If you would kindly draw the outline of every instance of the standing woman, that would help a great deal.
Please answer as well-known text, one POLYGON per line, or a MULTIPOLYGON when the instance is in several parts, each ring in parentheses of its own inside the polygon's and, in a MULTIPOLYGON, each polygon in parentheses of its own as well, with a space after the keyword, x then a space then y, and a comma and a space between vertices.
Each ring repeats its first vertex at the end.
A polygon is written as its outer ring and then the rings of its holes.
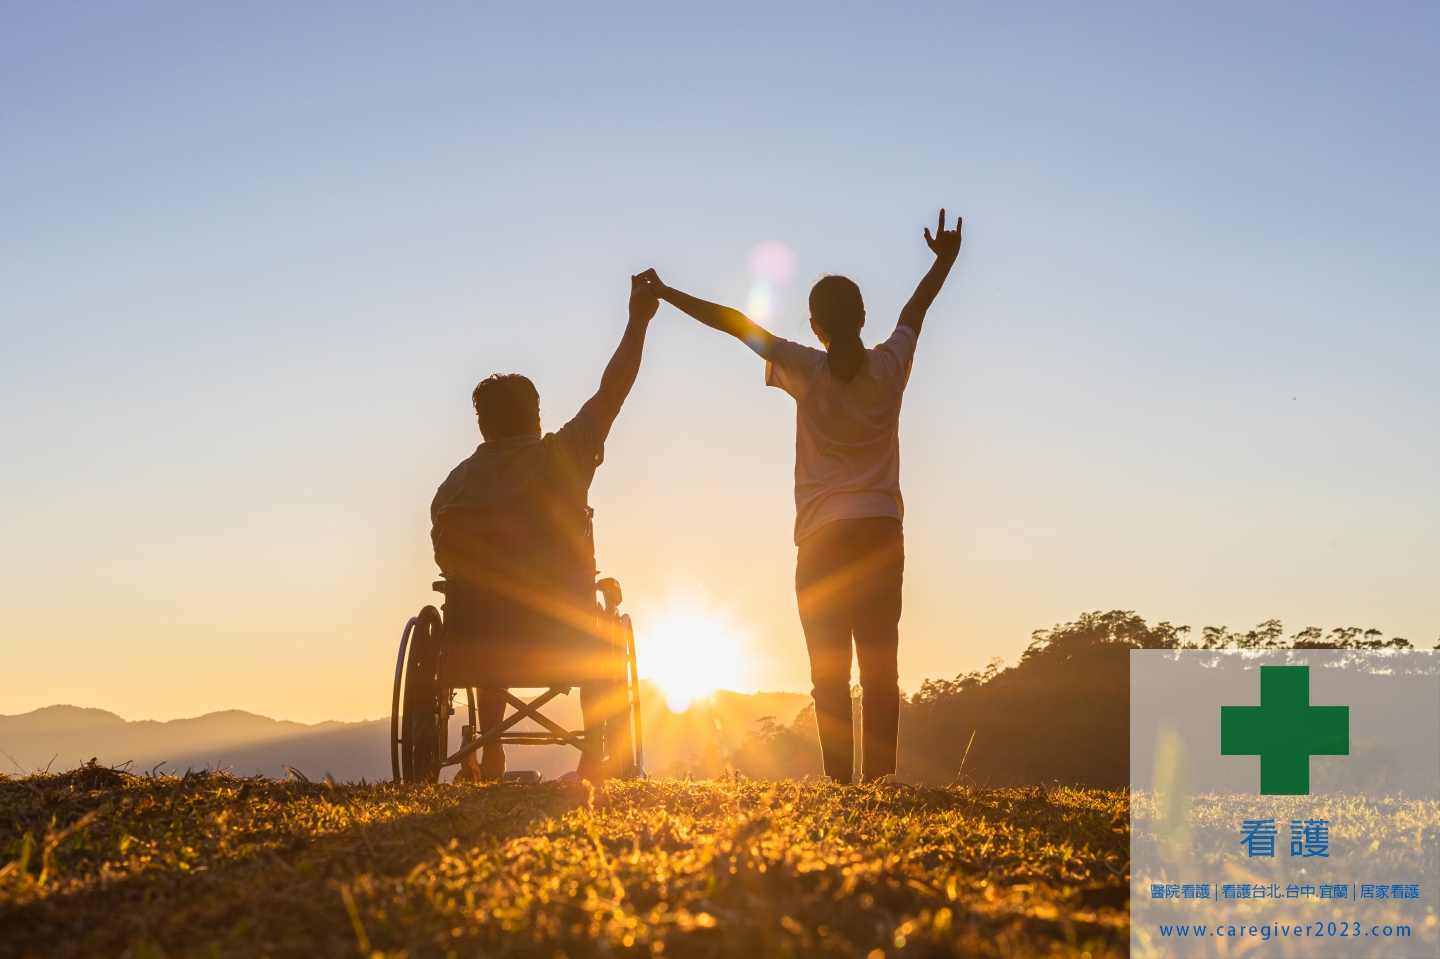
POLYGON ((665 286, 653 270, 642 275, 658 296, 704 324, 737 337, 766 361, 766 384, 784 389, 797 403, 795 484, 798 606, 810 658, 814 698, 825 772, 840 783, 853 782, 853 740, 850 689, 852 646, 859 663, 862 692, 863 781, 870 782, 895 772, 899 702, 897 655, 904 561, 903 502, 899 482, 898 420, 918 337, 928 310, 953 265, 961 245, 960 218, 951 232, 944 229, 945 213, 941 210, 936 234, 923 233, 936 259, 899 315, 897 327, 886 341, 868 350, 860 338, 866 315, 859 287, 846 276, 824 275, 809 292, 810 326, 825 349, 821 351, 772 335, 735 309, 714 304, 665 286))

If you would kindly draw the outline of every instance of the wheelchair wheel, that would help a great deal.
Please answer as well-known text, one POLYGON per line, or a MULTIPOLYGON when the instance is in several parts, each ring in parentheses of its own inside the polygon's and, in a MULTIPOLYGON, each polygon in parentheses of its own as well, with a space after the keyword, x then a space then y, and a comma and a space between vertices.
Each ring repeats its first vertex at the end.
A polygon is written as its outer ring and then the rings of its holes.
POLYGON ((627 698, 629 706, 630 736, 633 760, 627 775, 645 779, 646 775, 643 760, 643 735, 641 715, 641 691, 635 647, 633 624, 629 615, 625 614, 620 617, 620 627, 624 640, 624 651, 627 662, 625 672, 626 676, 627 698))
POLYGON ((400 758, 400 718, 404 671, 411 635, 420 617, 416 616, 409 619, 402 633, 395 670, 392 694, 392 706, 390 736, 390 753, 392 769, 392 781, 397 783, 402 782, 400 758))
POLYGON ((445 757, 449 708, 449 690, 444 688, 442 680, 443 657, 441 616, 434 606, 426 606, 416 619, 406 656, 401 699, 404 705, 398 721, 400 772, 403 782, 438 782, 441 765, 445 757))

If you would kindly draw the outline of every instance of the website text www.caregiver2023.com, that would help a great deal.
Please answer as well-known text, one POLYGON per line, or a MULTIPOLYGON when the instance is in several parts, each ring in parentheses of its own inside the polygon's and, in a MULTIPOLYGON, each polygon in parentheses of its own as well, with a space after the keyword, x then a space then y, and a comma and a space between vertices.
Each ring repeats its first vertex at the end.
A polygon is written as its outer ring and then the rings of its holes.
POLYGON ((1157 925, 1161 938, 1187 937, 1253 938, 1267 941, 1276 938, 1364 938, 1371 937, 1388 938, 1411 937, 1410 925, 1372 925, 1365 929, 1359 921, 1322 921, 1310 923, 1289 925, 1277 922, 1255 925, 1230 925, 1226 924, 1208 925, 1157 925))

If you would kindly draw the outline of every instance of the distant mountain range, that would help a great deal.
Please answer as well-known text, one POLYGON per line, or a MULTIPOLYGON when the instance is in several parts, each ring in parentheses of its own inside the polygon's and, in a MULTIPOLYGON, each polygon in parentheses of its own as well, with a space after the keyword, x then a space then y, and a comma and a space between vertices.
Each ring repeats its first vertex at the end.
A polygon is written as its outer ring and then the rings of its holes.
MULTIPOLYGON (((93 758, 105 765, 129 764, 132 771, 184 772, 188 769, 224 769, 239 775, 286 776, 285 765, 297 768, 313 781, 328 776, 335 781, 390 779, 389 718, 352 722, 331 721, 309 724, 273 719, 240 710, 220 711, 189 719, 128 721, 106 710, 55 704, 20 715, 0 715, 0 770, 15 775, 50 768, 52 772, 72 768, 93 758)), ((722 691, 678 714, 670 711, 659 691, 647 683, 641 685, 646 767, 654 771, 702 752, 711 741, 728 754, 765 715, 788 723, 809 701, 809 696, 786 692, 738 693, 722 691)), ((559 747, 507 747, 508 769, 535 769, 550 779, 576 767, 577 752, 559 747)), ((546 713, 571 729, 581 725, 576 694, 559 699, 546 713)), ((452 722, 451 745, 458 744, 465 711, 462 701, 452 722)))

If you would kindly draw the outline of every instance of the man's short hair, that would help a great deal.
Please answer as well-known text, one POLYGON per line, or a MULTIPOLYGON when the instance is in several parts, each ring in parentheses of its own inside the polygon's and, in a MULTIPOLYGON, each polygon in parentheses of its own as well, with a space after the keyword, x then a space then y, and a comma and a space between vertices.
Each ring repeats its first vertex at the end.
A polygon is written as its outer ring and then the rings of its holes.
POLYGON ((540 420, 538 390, 525 375, 513 374, 494 374, 481 381, 472 392, 472 400, 483 436, 488 440, 506 438, 517 435, 538 434, 540 420))
POLYGON ((850 278, 840 275, 824 275, 813 286, 808 299, 811 320, 833 339, 858 336, 864 322, 864 308, 863 299, 858 285, 850 278))

